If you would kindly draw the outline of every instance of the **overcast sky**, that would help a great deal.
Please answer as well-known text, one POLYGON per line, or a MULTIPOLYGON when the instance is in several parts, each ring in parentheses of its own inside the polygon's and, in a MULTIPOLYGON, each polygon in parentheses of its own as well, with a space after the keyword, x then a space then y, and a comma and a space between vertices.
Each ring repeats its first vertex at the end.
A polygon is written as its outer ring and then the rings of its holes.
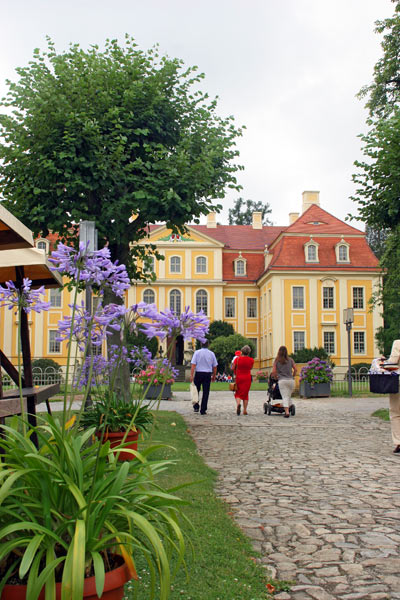
POLYGON ((71 41, 85 48, 92 44, 102 45, 106 38, 118 38, 122 43, 125 32, 132 35, 143 50, 159 43, 163 53, 185 60, 186 65, 197 65, 206 76, 203 87, 211 96, 219 95, 219 113, 223 116, 234 115, 237 124, 247 128, 239 142, 240 162, 246 169, 238 175, 243 191, 227 194, 218 222, 227 223, 228 210, 238 196, 271 204, 273 224, 288 225, 288 212, 301 212, 301 195, 304 190, 319 190, 321 206, 341 219, 356 211, 356 204, 349 199, 355 190, 351 178, 354 160, 361 157, 359 134, 366 130, 366 112, 361 101, 355 97, 360 88, 371 81, 374 64, 381 55, 380 36, 374 32, 374 21, 393 15, 395 5, 389 0, 59 0, 2 0, 2 32, 0 38, 0 94, 5 95, 5 78, 15 79, 15 67, 27 65, 35 47, 45 48, 45 35, 52 37, 58 51, 66 49, 71 41))

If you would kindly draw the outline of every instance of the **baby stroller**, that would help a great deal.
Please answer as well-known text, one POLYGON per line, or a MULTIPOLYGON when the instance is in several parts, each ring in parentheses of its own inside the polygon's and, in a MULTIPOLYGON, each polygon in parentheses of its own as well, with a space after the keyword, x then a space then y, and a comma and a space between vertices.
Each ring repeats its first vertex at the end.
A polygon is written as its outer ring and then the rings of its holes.
MULTIPOLYGON (((283 399, 282 398, 279 388, 278 381, 271 374, 268 381, 267 402, 264 403, 264 414, 271 415, 272 412, 276 412, 282 414, 285 412, 282 402, 278 402, 283 399)), ((289 407, 289 412, 291 416, 295 416, 295 405, 293 404, 289 407)))

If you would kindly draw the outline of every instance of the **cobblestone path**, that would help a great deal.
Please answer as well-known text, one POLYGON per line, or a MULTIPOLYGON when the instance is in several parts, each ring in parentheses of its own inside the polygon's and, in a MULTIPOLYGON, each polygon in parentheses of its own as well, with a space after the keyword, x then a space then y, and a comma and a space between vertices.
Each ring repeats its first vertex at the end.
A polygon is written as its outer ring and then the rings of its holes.
POLYGON ((357 600, 400 599, 400 456, 393 455, 390 434, 390 425, 370 416, 375 409, 388 406, 387 398, 355 399, 295 399, 296 416, 286 420, 279 414, 263 415, 264 392, 252 392, 249 406, 249 416, 236 417, 232 395, 219 393, 210 396, 208 415, 203 416, 193 413, 189 402, 163 403, 162 407, 176 410, 184 415, 201 454, 209 466, 220 474, 216 493, 231 505, 237 522, 254 543, 254 547, 261 552, 263 561, 277 578, 294 581, 290 592, 282 592, 275 596, 276 600, 357 600))

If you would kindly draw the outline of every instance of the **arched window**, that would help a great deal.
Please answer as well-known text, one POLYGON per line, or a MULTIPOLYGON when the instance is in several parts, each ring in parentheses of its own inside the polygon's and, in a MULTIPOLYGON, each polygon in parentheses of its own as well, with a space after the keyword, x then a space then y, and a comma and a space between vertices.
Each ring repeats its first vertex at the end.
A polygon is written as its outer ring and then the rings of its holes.
POLYGON ((47 243, 44 241, 38 241, 37 244, 37 248, 43 250, 47 252, 47 243))
POLYGON ((179 290, 175 289, 170 292, 170 310, 176 315, 180 315, 181 313, 181 293, 179 290))
POLYGON ((208 295, 206 291, 204 290, 198 290, 196 293, 196 312, 199 312, 201 309, 207 316, 208 312, 208 295))
POLYGON ((155 302, 155 292, 151 289, 146 289, 143 294, 143 302, 145 302, 147 304, 154 304, 155 302))
POLYGON ((317 259, 317 257, 316 246, 312 244, 307 247, 308 257, 308 261, 316 261, 317 259))
POLYGON ((196 258, 196 273, 207 273, 207 261, 206 257, 202 256, 200 256, 196 258))
POLYGON ((245 275, 245 264, 244 260, 237 260, 235 264, 236 264, 236 275, 240 276, 241 275, 245 275))
POLYGON ((172 256, 170 259, 170 272, 173 273, 180 273, 181 271, 181 258, 178 256, 172 256))
POLYGON ((339 262, 340 261, 348 261, 348 249, 346 245, 340 245, 338 249, 339 262))

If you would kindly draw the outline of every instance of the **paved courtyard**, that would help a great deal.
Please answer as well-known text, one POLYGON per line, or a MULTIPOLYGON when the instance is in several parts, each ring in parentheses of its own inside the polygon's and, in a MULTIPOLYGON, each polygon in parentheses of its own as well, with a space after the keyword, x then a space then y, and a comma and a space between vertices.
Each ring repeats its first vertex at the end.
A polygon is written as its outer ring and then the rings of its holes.
POLYGON ((294 581, 291 591, 278 593, 276 600, 400 599, 400 456, 393 455, 389 424, 370 416, 374 410, 388 406, 388 398, 344 399, 295 399, 296 416, 286 419, 277 414, 269 416, 263 414, 264 392, 251 392, 248 416, 236 416, 232 393, 210 394, 208 415, 193 414, 188 393, 176 394, 177 401, 163 402, 161 408, 175 410, 184 416, 201 454, 209 466, 219 473, 217 493, 231 505, 237 522, 253 541, 255 548, 261 552, 263 561, 277 578, 294 581))
POLYGON ((369 600, 400 599, 400 455, 393 455, 389 424, 370 416, 376 409, 388 407, 388 398, 341 399, 295 399, 296 416, 285 419, 279 414, 263 415, 264 392, 251 392, 248 416, 237 417, 232 392, 211 393, 207 416, 193 413, 189 393, 176 393, 173 401, 162 401, 160 409, 176 411, 184 416, 200 452, 207 464, 219 473, 217 492, 232 508, 235 520, 251 539, 262 556, 262 561, 277 578, 294 582, 290 592, 281 592, 275 596, 275 600, 369 600))

